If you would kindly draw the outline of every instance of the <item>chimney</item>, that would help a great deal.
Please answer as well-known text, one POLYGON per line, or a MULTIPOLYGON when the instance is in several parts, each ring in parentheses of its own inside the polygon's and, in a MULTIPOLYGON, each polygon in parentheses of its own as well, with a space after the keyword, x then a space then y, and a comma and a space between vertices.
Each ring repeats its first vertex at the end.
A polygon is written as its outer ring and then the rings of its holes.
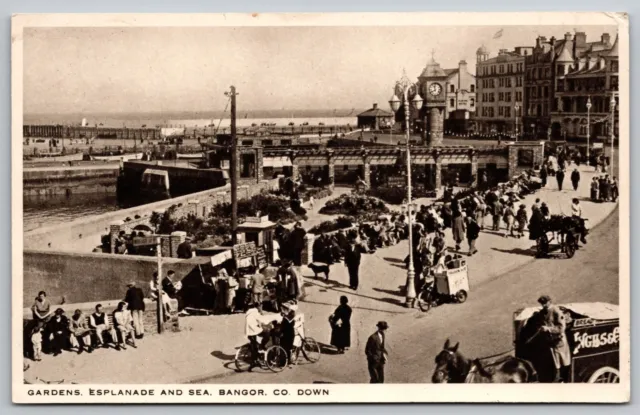
POLYGON ((374 110, 378 108, 378 104, 376 102, 375 104, 374 102, 373 107, 374 110))
POLYGON ((553 36, 551 37, 549 42, 552 47, 554 47, 555 46, 556 38, 553 36))
POLYGON ((608 45, 610 44, 610 35, 607 33, 603 33, 601 36, 601 43, 608 45))
POLYGON ((565 33, 564 38, 565 41, 570 41, 572 37, 572 34, 570 32, 566 32, 568 33, 565 33))
POLYGON ((459 72, 462 72, 467 70, 467 64, 466 60, 461 60, 459 63, 459 72))
POLYGON ((575 35, 575 41, 576 47, 580 48, 586 46, 586 33, 584 32, 576 32, 575 35))
POLYGON ((538 36, 536 39, 536 48, 540 48, 541 44, 541 38, 542 40, 541 36, 538 36))

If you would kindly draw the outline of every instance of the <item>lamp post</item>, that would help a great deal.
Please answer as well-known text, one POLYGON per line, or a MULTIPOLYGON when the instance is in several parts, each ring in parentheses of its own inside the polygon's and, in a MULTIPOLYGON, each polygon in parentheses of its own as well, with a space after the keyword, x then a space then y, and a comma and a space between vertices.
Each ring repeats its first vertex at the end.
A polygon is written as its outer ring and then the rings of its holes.
POLYGON ((518 141, 518 137, 519 133, 518 128, 518 115, 520 107, 517 101, 515 104, 514 111, 515 109, 515 126, 516 142, 518 141))
POLYGON ((610 176, 613 177, 614 171, 614 140, 615 134, 614 136, 615 128, 615 110, 616 106, 615 93, 612 93, 610 104, 611 110, 611 149, 610 172, 610 176))
POLYGON ((587 112, 587 148, 586 152, 587 164, 588 166, 590 163, 590 109, 592 108, 592 104, 589 96, 586 104, 587 112))
MULTIPOLYGON (((410 88, 414 85, 405 74, 397 84, 403 91, 406 132, 407 182, 407 204, 408 228, 409 260, 406 287, 405 291, 406 295, 405 307, 413 307, 416 298, 415 281, 415 273, 413 261, 413 245, 412 212, 411 205, 412 201, 411 168, 410 145, 410 110, 408 97, 410 88)), ((392 112, 396 113, 400 106, 400 100, 394 93, 389 102, 392 112)), ((418 110, 422 108, 423 101, 418 92, 416 90, 416 94, 412 100, 414 107, 418 110)))
POLYGON ((237 245, 237 228, 238 222, 237 218, 238 214, 237 192, 238 182, 238 170, 237 161, 238 157, 237 150, 236 114, 236 96, 238 95, 234 86, 230 86, 230 91, 225 92, 225 96, 229 97, 231 102, 230 118, 231 136, 231 156, 230 169, 231 193, 232 215, 232 243, 237 245))

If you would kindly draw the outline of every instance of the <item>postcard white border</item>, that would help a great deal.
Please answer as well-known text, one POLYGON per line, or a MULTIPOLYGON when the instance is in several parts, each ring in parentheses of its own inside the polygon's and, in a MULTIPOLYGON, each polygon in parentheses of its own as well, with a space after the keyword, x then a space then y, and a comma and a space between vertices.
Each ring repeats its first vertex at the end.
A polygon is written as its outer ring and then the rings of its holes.
POLYGON ((343 13, 255 14, 46 14, 14 15, 12 19, 12 230, 12 394, 14 403, 307 403, 424 402, 626 402, 630 399, 630 189, 629 157, 630 151, 629 98, 629 20, 625 13, 586 12, 582 13, 549 12, 514 13, 343 13), (620 367, 621 383, 613 385, 574 384, 482 385, 387 384, 381 385, 358 384, 322 385, 231 385, 227 389, 266 390, 266 397, 244 396, 190 396, 188 390, 207 389, 214 391, 225 389, 222 385, 24 385, 22 342, 23 250, 22 151, 21 141, 23 117, 23 31, 25 27, 116 27, 305 26, 453 26, 458 25, 493 26, 532 25, 540 26, 559 25, 617 25, 619 34, 620 136, 628 138, 620 141, 619 207, 620 223, 619 233, 620 305, 620 367), (128 396, 92 396, 88 389, 131 390, 155 390, 154 397, 128 396), (33 396, 33 391, 78 391, 79 396, 33 396), (297 396, 297 389, 328 389, 329 396, 297 396), (183 390, 183 396, 161 397, 161 389, 183 390), (274 396, 274 390, 288 390, 287 396, 274 396))

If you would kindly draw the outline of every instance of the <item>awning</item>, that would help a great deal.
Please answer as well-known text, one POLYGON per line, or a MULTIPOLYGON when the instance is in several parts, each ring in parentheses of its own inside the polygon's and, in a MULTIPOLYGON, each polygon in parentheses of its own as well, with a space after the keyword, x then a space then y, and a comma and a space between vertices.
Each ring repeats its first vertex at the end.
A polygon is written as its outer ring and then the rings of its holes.
POLYGON ((233 254, 232 250, 227 250, 222 252, 211 257, 210 261, 212 266, 217 266, 233 258, 233 254))
POLYGON ((277 156, 275 157, 264 157, 263 160, 263 167, 288 167, 292 166, 292 165, 290 157, 286 156, 277 156))

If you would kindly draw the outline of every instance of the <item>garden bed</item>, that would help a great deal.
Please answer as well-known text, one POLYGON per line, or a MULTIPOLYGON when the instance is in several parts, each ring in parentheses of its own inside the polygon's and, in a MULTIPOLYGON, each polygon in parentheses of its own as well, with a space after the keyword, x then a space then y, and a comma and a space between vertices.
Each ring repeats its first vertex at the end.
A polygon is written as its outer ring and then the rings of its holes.
POLYGON ((365 195, 355 194, 344 194, 339 197, 329 201, 320 209, 319 213, 330 215, 343 215, 353 217, 355 221, 359 222, 366 221, 374 221, 379 215, 389 213, 390 211, 383 201, 377 198, 365 195))
POLYGON ((341 216, 334 220, 325 221, 311 228, 308 232, 316 235, 333 232, 343 229, 348 229, 353 227, 356 222, 354 218, 349 216, 341 216))

